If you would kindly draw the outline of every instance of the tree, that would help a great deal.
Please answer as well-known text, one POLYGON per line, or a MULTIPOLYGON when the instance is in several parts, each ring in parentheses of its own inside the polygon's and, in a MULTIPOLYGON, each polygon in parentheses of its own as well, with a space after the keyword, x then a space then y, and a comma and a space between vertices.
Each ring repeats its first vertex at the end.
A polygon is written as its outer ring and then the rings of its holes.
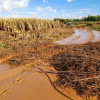
POLYGON ((97 15, 97 21, 100 21, 100 15, 97 15))

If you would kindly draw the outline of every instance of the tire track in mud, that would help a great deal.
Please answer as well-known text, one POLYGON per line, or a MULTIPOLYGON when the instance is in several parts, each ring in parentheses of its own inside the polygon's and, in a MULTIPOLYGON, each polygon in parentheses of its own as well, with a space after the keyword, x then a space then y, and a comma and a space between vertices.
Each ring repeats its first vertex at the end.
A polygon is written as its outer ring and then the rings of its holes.
POLYGON ((100 35, 98 31, 86 30, 82 29, 78 29, 74 31, 76 32, 71 36, 64 39, 62 39, 58 41, 54 42, 55 43, 61 45, 66 45, 70 44, 71 46, 72 42, 74 44, 84 44, 90 42, 100 41, 99 36, 100 38, 100 35))
POLYGON ((91 34, 90 37, 83 42, 79 44, 84 44, 88 42, 91 42, 95 37, 93 33, 93 32, 90 31, 91 34))
POLYGON ((9 89, 5 89, 5 90, 0 91, 0 99, 1 99, 9 93, 9 89))

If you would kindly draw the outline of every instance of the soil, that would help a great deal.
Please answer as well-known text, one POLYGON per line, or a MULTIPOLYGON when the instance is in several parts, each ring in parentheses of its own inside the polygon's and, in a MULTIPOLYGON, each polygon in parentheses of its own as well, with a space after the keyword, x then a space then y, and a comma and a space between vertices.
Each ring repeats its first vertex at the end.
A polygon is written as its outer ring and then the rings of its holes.
MULTIPOLYGON (((6 48, 2 49, 0 52, 0 85, 0 99, 3 100, 33 100, 31 99, 38 100, 62 100, 60 99, 67 100, 86 100, 86 98, 81 88, 77 82, 75 83, 71 82, 68 78, 64 78, 66 74, 59 74, 47 73, 49 75, 49 79, 45 73, 40 73, 41 69, 45 71, 73 71, 77 71, 80 75, 75 76, 73 73, 69 74, 67 72, 67 75, 73 79, 74 80, 86 78, 90 77, 90 75, 93 77, 97 77, 98 74, 99 76, 100 67, 99 69, 100 57, 100 50, 99 46, 100 42, 88 42, 91 40, 96 39, 91 31, 91 37, 89 37, 89 39, 84 42, 85 44, 62 45, 58 45, 51 42, 39 43, 34 42, 30 40, 21 40, 12 42, 4 41, 2 40, 6 40, 9 38, 5 36, 3 32, 1 32, 4 36, 5 37, 0 39, 4 42, 2 43, 8 44, 6 48), (90 72, 92 73, 81 75, 83 74, 79 72, 90 72), (65 83, 68 81, 68 82, 67 86, 65 83), (66 58, 67 56, 67 59, 63 59, 66 58), (81 57, 78 56, 83 56, 81 57), (58 92, 60 91, 61 93, 58 92)), ((81 83, 88 99, 93 100, 99 99, 99 85, 100 81, 95 80, 94 78, 94 82, 91 78, 90 83, 87 81, 83 82, 83 80, 81 83), (90 88, 86 88, 87 85, 90 88), (97 85, 92 85, 95 83, 97 85), (96 88, 91 88, 94 86, 96 88)), ((90 31, 91 30, 87 27, 81 27, 79 31, 84 30, 90 31)), ((71 42, 81 37, 79 36, 74 38, 71 42)), ((77 29, 77 27, 73 27, 73 30, 77 29)), ((69 30, 70 27, 65 28, 69 30)), ((70 36, 74 34, 73 31, 70 36)), ((64 31, 64 28, 62 28, 62 31, 64 31)), ((54 28, 53 30, 50 30, 53 32, 54 28)), ((96 78, 99 80, 100 78, 96 78)), ((69 34, 68 36, 65 37, 69 37, 69 34)))

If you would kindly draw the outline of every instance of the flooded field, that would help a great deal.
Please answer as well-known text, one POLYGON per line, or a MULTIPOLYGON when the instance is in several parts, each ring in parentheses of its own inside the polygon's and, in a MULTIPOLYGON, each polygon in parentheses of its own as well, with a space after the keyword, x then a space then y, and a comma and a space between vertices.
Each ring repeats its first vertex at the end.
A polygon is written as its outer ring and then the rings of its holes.
POLYGON ((59 41, 53 42, 61 45, 66 45, 71 44, 69 45, 74 44, 83 44, 89 42, 93 42, 100 41, 100 32, 96 31, 89 31, 89 32, 86 30, 79 29, 81 30, 78 29, 74 31, 76 32, 71 36, 65 39, 63 39, 59 41))
MULTIPOLYGON (((94 62, 91 60, 94 56, 98 58, 99 59, 100 58, 99 47, 99 42, 95 43, 95 41, 99 41, 100 39, 100 34, 98 31, 88 30, 86 28, 82 28, 78 29, 75 28, 75 33, 73 33, 69 36, 66 38, 53 43, 49 43, 39 44, 37 50, 37 45, 34 45, 33 42, 22 42, 22 44, 15 41, 16 45, 12 48, 12 52, 10 48, 7 52, 6 50, 1 52, 0 56, 1 58, 0 62, 4 62, 6 64, 0 64, 0 99, 3 100, 22 100, 24 97, 24 100, 33 100, 31 99, 38 100, 62 100, 60 99, 67 100, 86 100, 84 93, 83 92, 80 96, 77 92, 77 90, 66 85, 66 78, 63 82, 64 78, 62 78, 59 82, 58 78, 59 80, 58 76, 61 74, 56 75, 49 72, 47 77, 46 73, 40 73, 41 70, 38 69, 38 67, 44 70, 45 71, 56 71, 54 72, 61 71, 65 71, 70 70, 70 71, 74 70, 78 71, 78 73, 82 71, 84 72, 89 71, 96 72, 100 70, 99 67, 99 60, 94 60, 94 62), (62 56, 62 58, 67 56, 68 55, 67 60, 61 59, 62 56), (69 57, 69 55, 73 56, 74 55, 80 55, 75 58, 75 56, 73 57, 69 57), (83 58, 79 57, 82 54, 83 58), (92 44, 91 40, 92 41, 94 42, 92 44), (76 45, 76 44, 80 44, 81 45, 76 45), (89 57, 92 57, 90 60, 89 57), (9 64, 7 66, 6 62, 7 63, 9 64), (88 67, 86 69, 85 65, 86 66, 88 67), (64 84, 65 85, 67 86, 65 88, 64 84), (74 50, 75 48, 76 50, 75 52, 74 50), (84 57, 88 56, 88 58, 84 57), (53 59, 56 57, 57 59, 53 59), (92 63, 94 64, 92 67, 92 63), (81 51, 76 51, 78 50, 80 50, 81 51), (60 86, 59 84, 60 81, 60 86)), ((86 90, 87 97, 91 100, 96 100, 95 95, 92 96, 92 94, 88 95, 87 91, 86 90)), ((90 73, 89 75, 83 76, 79 76, 77 75, 78 78, 86 78, 90 76, 90 73)), ((83 81, 82 85, 86 87, 87 83, 84 85, 83 81)), ((91 74, 93 78, 96 75, 92 74, 91 74)), ((74 76, 75 75, 71 74, 73 78, 74 76)), ((65 32, 68 29, 66 28, 65 32)), ((90 80, 91 84, 93 83, 90 80)), ((71 84, 70 82, 67 84, 71 84)), ((92 86, 88 88, 90 89, 92 86)), ((96 81, 97 80, 93 81, 96 82, 96 81)))

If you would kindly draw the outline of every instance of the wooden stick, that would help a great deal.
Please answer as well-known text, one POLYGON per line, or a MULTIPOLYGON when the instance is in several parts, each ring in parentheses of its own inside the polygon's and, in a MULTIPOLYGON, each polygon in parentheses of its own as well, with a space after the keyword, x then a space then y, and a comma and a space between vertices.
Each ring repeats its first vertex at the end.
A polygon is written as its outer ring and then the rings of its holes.
POLYGON ((77 80, 78 79, 74 80, 72 81, 81 81, 85 80, 94 79, 100 78, 100 76, 96 77, 94 77, 81 79, 77 80))
POLYGON ((58 74, 63 73, 61 74, 66 73, 73 73, 76 74, 74 73, 80 74, 81 73, 86 74, 90 74, 94 72, 83 72, 71 71, 31 71, 33 72, 46 73, 51 73, 58 74))

